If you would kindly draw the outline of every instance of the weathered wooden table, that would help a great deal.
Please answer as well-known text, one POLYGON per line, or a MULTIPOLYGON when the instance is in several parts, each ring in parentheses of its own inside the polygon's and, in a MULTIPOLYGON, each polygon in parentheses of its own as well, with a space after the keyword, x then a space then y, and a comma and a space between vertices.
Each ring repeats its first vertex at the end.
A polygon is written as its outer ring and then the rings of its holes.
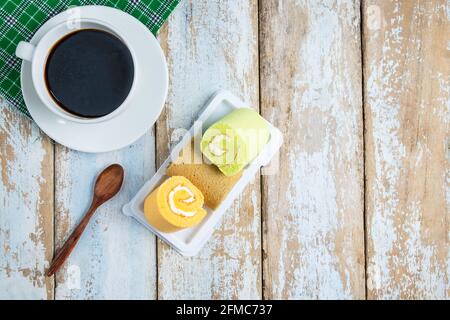
POLYGON ((450 171, 449 164, 450 82, 450 29, 448 0, 335 0, 188 1, 184 0, 160 33, 160 41, 166 53, 170 71, 170 92, 164 111, 153 130, 132 146, 113 153, 93 155, 76 152, 52 143, 34 124, 11 110, 2 109, 0 119, 0 298, 79 299, 128 298, 146 299, 195 298, 370 298, 449 298, 450 249, 449 244, 450 171), (177 128, 189 128, 209 96, 221 87, 239 94, 284 132, 285 142, 278 160, 279 170, 257 177, 230 209, 217 231, 197 257, 183 258, 131 219, 122 215, 121 208, 167 156, 177 128), (97 173, 112 161, 122 163, 127 173, 126 185, 119 196, 99 210, 64 269, 54 279, 42 276, 55 250, 62 244, 89 204, 90 188, 97 173))

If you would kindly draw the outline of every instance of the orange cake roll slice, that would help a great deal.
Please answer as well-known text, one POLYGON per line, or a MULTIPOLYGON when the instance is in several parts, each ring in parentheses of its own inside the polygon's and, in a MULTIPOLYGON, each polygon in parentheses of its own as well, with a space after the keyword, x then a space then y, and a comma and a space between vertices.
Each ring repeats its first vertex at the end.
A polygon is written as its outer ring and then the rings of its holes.
POLYGON ((144 213, 147 220, 150 224, 160 231, 168 233, 178 231, 182 229, 194 226, 201 222, 206 215, 206 211, 203 209, 204 199, 203 195, 200 190, 196 187, 186 178, 182 176, 174 176, 169 178, 147 196, 144 203, 144 213))

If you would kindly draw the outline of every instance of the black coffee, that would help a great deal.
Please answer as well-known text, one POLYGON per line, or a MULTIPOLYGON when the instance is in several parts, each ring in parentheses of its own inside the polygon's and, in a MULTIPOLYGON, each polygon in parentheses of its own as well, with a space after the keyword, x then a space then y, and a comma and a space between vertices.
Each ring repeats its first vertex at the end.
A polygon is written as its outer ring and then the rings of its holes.
POLYGON ((47 88, 58 105, 70 113, 87 118, 92 118, 104 116, 112 112, 119 107, 129 94, 133 82, 134 68, 132 57, 130 51, 120 39, 113 35, 103 31, 91 29, 84 29, 72 33, 61 39, 52 49, 47 60, 45 74, 47 88))

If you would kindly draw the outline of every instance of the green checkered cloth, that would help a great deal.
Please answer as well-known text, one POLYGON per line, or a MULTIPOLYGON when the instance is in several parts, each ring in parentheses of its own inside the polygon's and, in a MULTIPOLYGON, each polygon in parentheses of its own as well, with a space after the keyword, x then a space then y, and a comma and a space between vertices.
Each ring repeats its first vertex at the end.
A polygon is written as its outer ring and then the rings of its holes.
POLYGON ((21 60, 15 57, 15 50, 18 43, 23 40, 29 41, 40 26, 46 21, 55 15, 73 6, 94 5, 101 5, 113 7, 124 11, 130 14, 139 20, 150 29, 153 34, 156 34, 164 22, 180 1, 181 0, 0 0, 0 106, 10 105, 31 118, 23 99, 20 86, 20 72, 21 60))

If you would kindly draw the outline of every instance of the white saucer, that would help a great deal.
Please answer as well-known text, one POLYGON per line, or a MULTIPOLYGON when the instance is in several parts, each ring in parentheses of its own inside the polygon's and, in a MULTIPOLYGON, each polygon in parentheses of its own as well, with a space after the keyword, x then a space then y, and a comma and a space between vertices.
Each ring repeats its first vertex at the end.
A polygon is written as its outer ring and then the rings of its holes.
MULTIPOLYGON (((168 74, 166 61, 162 49, 153 34, 140 22, 132 16, 113 8, 101 6, 79 6, 80 18, 95 18, 101 17, 126 34, 127 40, 133 48, 136 54, 137 64, 139 69, 136 80, 136 92, 129 100, 129 104, 125 110, 115 117, 104 122, 89 124, 79 123, 66 120, 53 113, 42 103, 33 86, 31 75, 31 64, 27 62, 22 62, 21 77, 21 83, 24 100, 31 115, 39 127, 50 137, 57 142, 72 149, 87 152, 104 152, 119 149, 133 143, 150 129, 160 115, 166 99, 168 84, 168 74)), ((67 12, 62 12, 45 23, 36 33, 30 42, 36 44, 42 36, 51 28, 57 24, 63 22, 67 17, 67 12)))

